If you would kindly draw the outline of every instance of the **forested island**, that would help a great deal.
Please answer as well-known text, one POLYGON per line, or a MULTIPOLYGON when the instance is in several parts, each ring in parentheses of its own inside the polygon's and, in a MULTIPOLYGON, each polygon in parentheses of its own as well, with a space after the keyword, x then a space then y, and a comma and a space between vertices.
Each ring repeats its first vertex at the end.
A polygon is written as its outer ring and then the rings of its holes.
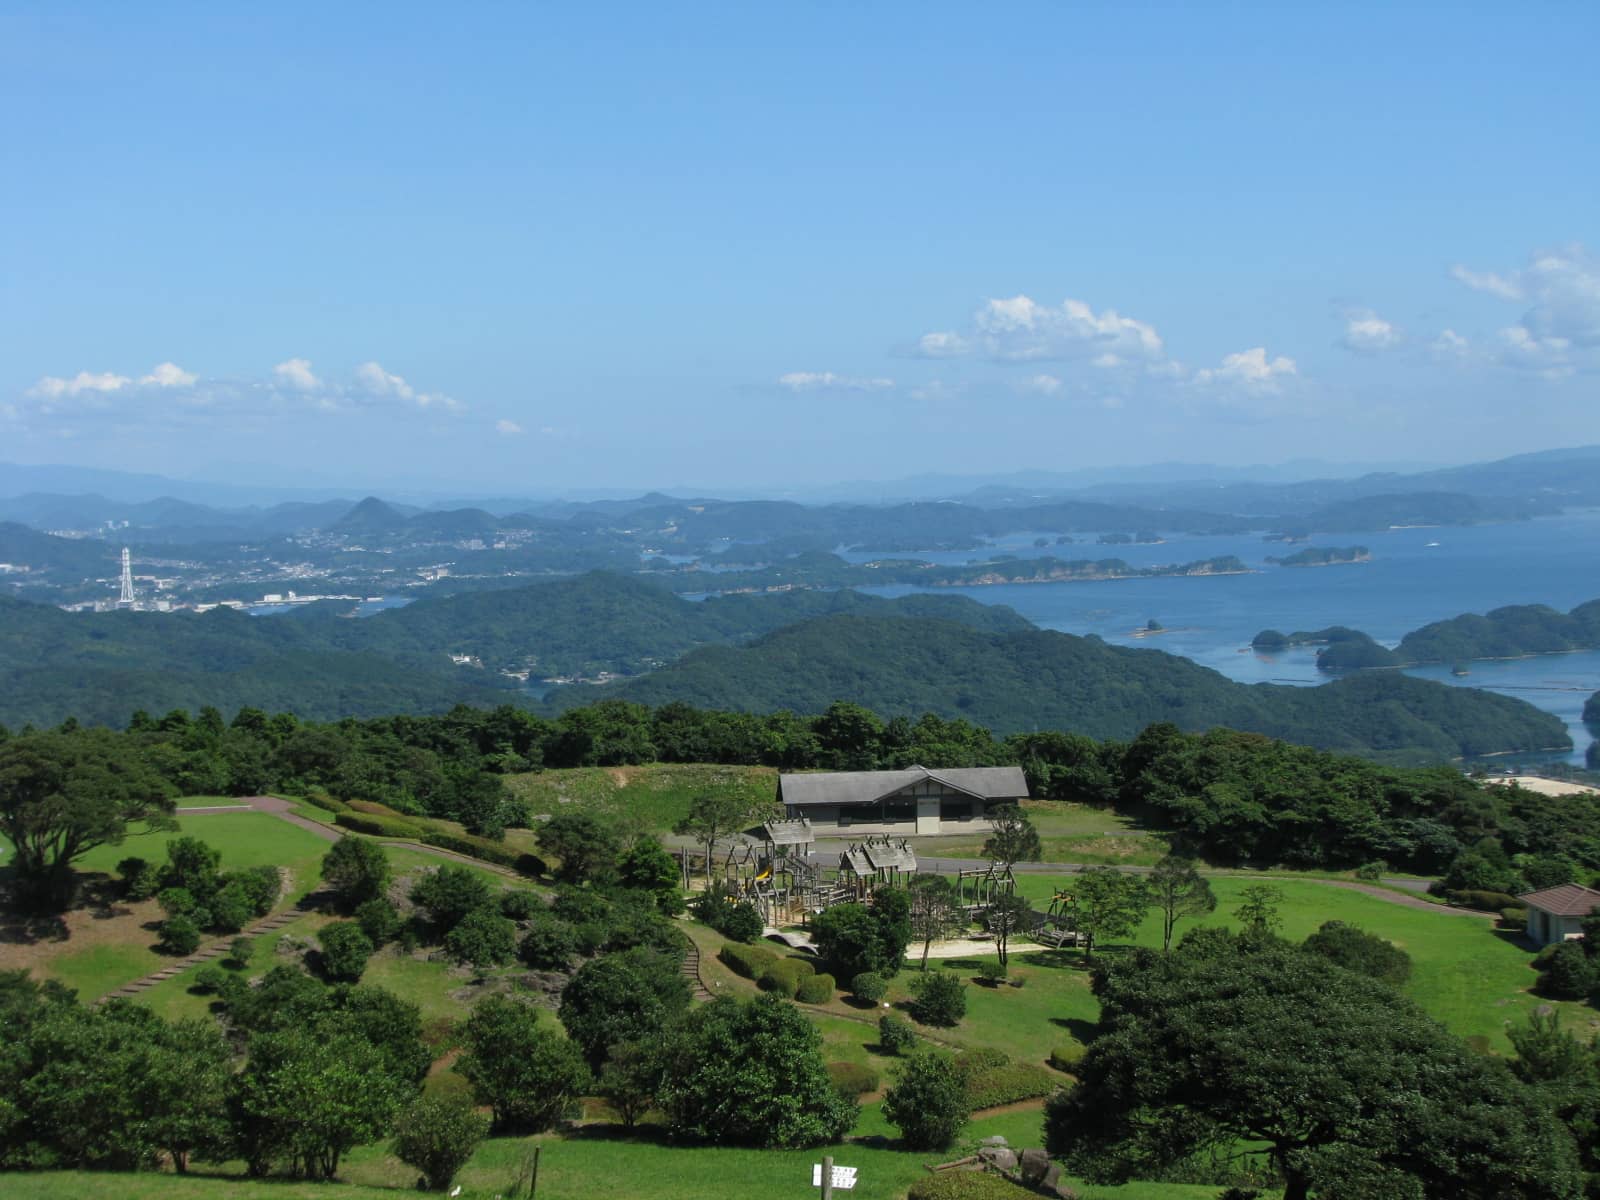
POLYGON ((1372 557, 1369 550, 1365 545, 1339 548, 1309 547, 1284 557, 1268 556, 1265 561, 1271 564, 1287 567, 1308 567, 1367 562, 1372 557))
POLYGON ((1543 654, 1600 649, 1600 600, 1586 602, 1565 614, 1544 605, 1505 606, 1485 614, 1466 614, 1430 624, 1406 634, 1392 651, 1364 633, 1343 627, 1287 635, 1275 630, 1264 630, 1251 641, 1254 648, 1268 652, 1298 645, 1321 644, 1326 647, 1318 652, 1318 669, 1335 672, 1382 667, 1461 663, 1477 659, 1515 658, 1543 654))

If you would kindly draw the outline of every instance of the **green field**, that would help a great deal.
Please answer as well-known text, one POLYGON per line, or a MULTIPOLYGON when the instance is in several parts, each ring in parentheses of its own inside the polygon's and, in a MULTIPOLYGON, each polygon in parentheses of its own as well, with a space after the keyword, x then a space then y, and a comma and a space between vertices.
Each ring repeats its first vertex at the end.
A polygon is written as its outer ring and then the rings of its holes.
MULTIPOLYGON (((1165 834, 1144 829, 1138 822, 1111 809, 1064 801, 1023 801, 1022 806, 1041 837, 1042 861, 1151 866, 1170 850, 1165 834)), ((974 835, 917 839, 918 850, 929 856, 960 858, 981 857, 984 836, 974 835)))
POLYGON ((695 796, 708 791, 732 791, 756 805, 775 800, 777 772, 771 768, 701 765, 653 764, 643 766, 554 770, 507 777, 507 784, 518 798, 526 802, 537 818, 576 808, 610 820, 628 831, 663 833, 684 816, 695 796))

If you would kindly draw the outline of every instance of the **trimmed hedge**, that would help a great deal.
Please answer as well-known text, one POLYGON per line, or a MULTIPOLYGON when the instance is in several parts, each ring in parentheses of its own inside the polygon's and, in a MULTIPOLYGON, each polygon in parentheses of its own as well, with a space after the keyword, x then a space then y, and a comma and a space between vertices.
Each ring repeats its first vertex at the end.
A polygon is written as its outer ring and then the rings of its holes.
POLYGON ((1049 1057, 1050 1065, 1060 1071, 1067 1073, 1074 1073, 1086 1054, 1086 1047, 1076 1041, 1055 1047, 1049 1057))
POLYGON ((937 1175, 920 1179, 913 1183, 907 1193, 907 1200, 1024 1200, 1033 1193, 1001 1176, 982 1171, 951 1171, 937 1175))
POLYGON ((777 955, 764 947, 739 943, 730 943, 722 946, 718 956, 721 961, 736 973, 748 979, 759 980, 771 965, 778 961, 777 955))
POLYGON ((409 815, 384 804, 358 799, 345 801, 347 807, 351 810, 371 815, 403 819, 409 815))
POLYGON ((329 813, 336 814, 351 811, 348 805, 319 789, 309 789, 302 798, 311 805, 329 813))
POLYGON ((1527 921, 1527 908, 1505 908, 1499 911, 1501 926, 1509 930, 1525 930, 1527 921))
POLYGON ((411 823, 388 817, 347 811, 338 813, 335 817, 335 825, 372 836, 416 840, 421 840, 422 831, 411 823))
POLYGON ((757 981, 758 985, 762 990, 774 992, 790 999, 796 999, 801 983, 815 976, 815 969, 807 963, 795 959, 783 958, 775 961, 763 971, 757 981))
POLYGON ((836 985, 832 975, 825 973, 815 973, 801 980, 795 997, 800 1003, 816 1005, 826 1004, 833 999, 836 985))
POLYGON ((1012 1061, 1002 1052, 990 1048, 966 1052, 956 1057, 955 1066, 962 1079, 969 1109, 974 1110, 995 1107, 1048 1095, 1057 1089, 1059 1082, 1046 1068, 1032 1063, 1012 1061))
POLYGON ((1510 894, 1484 890, 1464 889, 1450 892, 1449 897, 1453 903, 1480 911, 1497 912, 1506 908, 1525 908, 1522 902, 1510 894))
POLYGON ((826 1069, 835 1091, 847 1099, 853 1100, 861 1095, 875 1091, 880 1085, 880 1074, 868 1065, 850 1062, 828 1062, 826 1069))

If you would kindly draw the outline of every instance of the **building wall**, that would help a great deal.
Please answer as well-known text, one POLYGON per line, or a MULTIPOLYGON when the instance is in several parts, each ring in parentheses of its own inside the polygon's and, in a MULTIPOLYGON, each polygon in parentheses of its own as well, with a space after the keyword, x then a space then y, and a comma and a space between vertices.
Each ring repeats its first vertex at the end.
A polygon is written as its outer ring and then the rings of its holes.
POLYGON ((786 805, 790 817, 806 817, 818 837, 878 834, 930 836, 988 833, 993 825, 984 814, 985 802, 946 788, 934 781, 925 780, 895 793, 880 805, 786 805))
POLYGON ((1582 917, 1557 915, 1531 905, 1528 910, 1527 939, 1538 947, 1580 936, 1582 932, 1582 917))

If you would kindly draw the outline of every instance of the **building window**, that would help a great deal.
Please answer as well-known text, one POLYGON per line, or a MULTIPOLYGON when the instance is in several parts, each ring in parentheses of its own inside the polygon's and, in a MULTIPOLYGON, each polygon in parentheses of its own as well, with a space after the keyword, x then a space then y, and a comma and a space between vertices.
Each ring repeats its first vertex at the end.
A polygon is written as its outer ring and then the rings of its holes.
POLYGON ((882 812, 884 821, 907 820, 915 820, 917 813, 917 799, 913 796, 895 796, 884 801, 882 812))
POLYGON ((941 820, 965 821, 971 819, 973 814, 973 804, 969 798, 947 796, 940 799, 940 816, 941 820))

